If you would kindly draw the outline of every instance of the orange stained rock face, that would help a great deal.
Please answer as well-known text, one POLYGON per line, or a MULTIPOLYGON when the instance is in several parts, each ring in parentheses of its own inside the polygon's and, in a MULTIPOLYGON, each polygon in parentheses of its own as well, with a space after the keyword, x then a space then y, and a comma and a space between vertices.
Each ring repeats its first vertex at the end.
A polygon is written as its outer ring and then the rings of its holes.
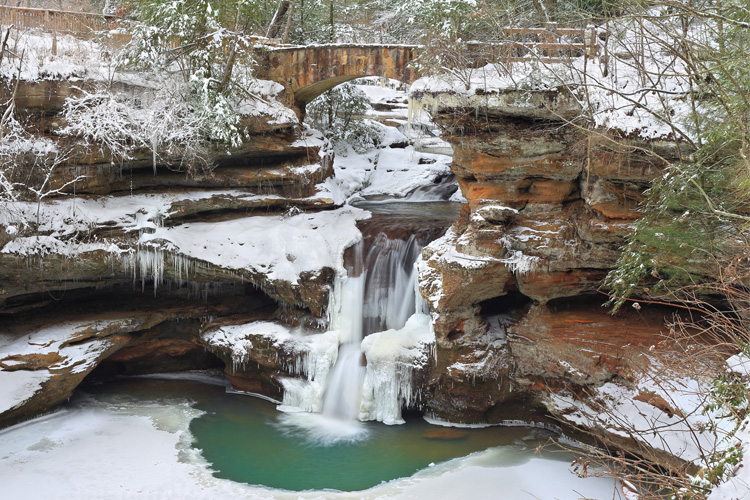
POLYGON ((490 154, 463 146, 455 146, 453 161, 456 174, 461 177, 467 177, 471 176, 479 180, 515 178, 530 176, 546 177, 552 179, 574 179, 580 174, 582 167, 580 160, 571 158, 561 154, 552 154, 534 158, 524 157, 518 152, 512 151, 494 154, 490 154))
POLYGON ((593 293, 607 274, 605 270, 572 269, 558 272, 535 272, 520 274, 517 279, 519 289, 523 294, 540 302, 544 302, 555 298, 570 297, 582 294, 593 293))
POLYGON ((593 209, 605 217, 612 219, 634 220, 642 217, 641 213, 637 210, 638 202, 634 201, 614 201, 607 203, 594 203, 589 206, 593 209))
POLYGON ((561 205, 565 202, 574 200, 579 197, 576 183, 569 181, 562 181, 538 178, 510 179, 503 182, 472 182, 459 178, 459 184, 463 193, 467 200, 473 212, 480 204, 494 201, 512 208, 522 208, 527 204, 561 205))
POLYGON ((561 310, 537 305, 520 321, 510 328, 512 349, 518 363, 519 375, 532 378, 539 376, 582 385, 603 383, 613 376, 628 378, 648 365, 650 359, 645 354, 653 355, 656 349, 663 353, 668 353, 673 345, 668 342, 666 322, 671 319, 674 311, 661 308, 644 308, 641 312, 625 311, 612 316, 609 309, 600 306, 601 301, 593 297, 590 303, 582 300, 561 310))

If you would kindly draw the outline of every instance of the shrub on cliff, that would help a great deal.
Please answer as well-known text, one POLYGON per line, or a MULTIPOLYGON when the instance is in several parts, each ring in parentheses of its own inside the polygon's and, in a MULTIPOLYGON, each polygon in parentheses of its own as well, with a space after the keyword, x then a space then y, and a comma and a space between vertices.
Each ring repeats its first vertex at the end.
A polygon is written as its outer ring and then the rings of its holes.
POLYGON ((655 89, 654 81, 670 72, 679 72, 687 90, 682 114, 673 108, 651 109, 673 132, 673 137, 681 142, 681 161, 668 163, 664 175, 654 181, 641 208, 644 217, 637 222, 616 269, 608 276, 606 284, 612 291, 617 306, 631 294, 649 295, 660 300, 683 300, 699 291, 694 285, 706 283, 710 290, 711 282, 725 274, 724 269, 746 254, 750 219, 750 122, 750 69, 746 62, 746 53, 750 46, 750 14, 743 2, 732 0, 720 3, 707 1, 692 6, 668 2, 633 15, 634 28, 640 32, 640 47, 630 47, 635 55, 647 52, 671 60, 663 75, 656 74, 643 56, 633 58, 633 62, 644 76, 644 92, 651 88, 665 96, 669 89, 655 89))
MULTIPOLYGON (((632 86, 618 85, 607 89, 633 112, 643 112, 660 121, 681 150, 679 160, 672 162, 659 158, 665 166, 664 174, 654 180, 640 208, 644 215, 635 224, 615 269, 610 272, 604 284, 616 309, 631 300, 675 304, 691 313, 691 322, 676 320, 670 327, 671 335, 686 347, 681 362, 687 373, 705 358, 708 350, 725 358, 729 352, 748 359, 750 294, 748 279, 750 275, 750 160, 750 71, 746 55, 750 45, 750 13, 744 0, 691 2, 652 2, 645 8, 636 4, 620 22, 631 28, 621 35, 619 59, 609 64, 622 64, 622 59, 639 77, 632 86), (670 78, 680 82, 669 89, 660 84, 670 78), (708 340, 709 349, 694 349, 708 340)), ((633 478, 667 489, 676 499, 729 498, 711 492, 742 469, 742 451, 747 449, 748 433, 740 426, 747 426, 749 375, 726 372, 724 366, 704 375, 715 378, 713 384, 694 395, 702 401, 693 411, 710 416, 706 425, 689 429, 693 436, 717 432, 721 421, 732 423, 716 447, 701 449, 701 455, 695 462, 698 472, 690 476, 665 474, 663 468, 632 469, 640 464, 621 460, 616 476, 633 478)), ((658 427, 645 431, 658 436, 658 427)), ((677 406, 677 410, 686 415, 690 412, 677 406)))
POLYGON ((133 37, 126 54, 127 63, 138 68, 176 75, 181 83, 185 103, 191 112, 193 121, 203 135, 212 141, 229 146, 237 146, 243 141, 239 118, 234 104, 248 95, 252 77, 248 68, 252 61, 251 41, 243 32, 249 21, 244 15, 248 6, 244 1, 222 4, 203 0, 176 0, 168 2, 145 0, 138 3, 135 13, 140 21, 131 25, 133 37), (228 22, 233 26, 231 31, 224 27, 228 22))
POLYGON ((349 144, 357 153, 364 153, 379 145, 382 140, 382 130, 364 116, 370 108, 369 100, 364 92, 351 83, 344 83, 326 92, 308 104, 307 109, 307 121, 312 127, 322 131, 334 144, 341 152, 349 144))

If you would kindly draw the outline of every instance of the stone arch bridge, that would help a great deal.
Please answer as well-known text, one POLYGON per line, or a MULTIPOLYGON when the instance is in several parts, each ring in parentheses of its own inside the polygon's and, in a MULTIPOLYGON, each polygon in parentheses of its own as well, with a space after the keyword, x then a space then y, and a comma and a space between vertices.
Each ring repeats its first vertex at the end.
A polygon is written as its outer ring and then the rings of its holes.
POLYGON ((266 47, 256 49, 257 69, 255 74, 260 78, 274 81, 284 86, 289 94, 294 96, 295 103, 303 113, 306 104, 324 92, 343 82, 366 76, 379 76, 395 79, 411 85, 418 77, 417 72, 410 65, 417 53, 419 46, 413 45, 334 44, 276 48, 266 47))

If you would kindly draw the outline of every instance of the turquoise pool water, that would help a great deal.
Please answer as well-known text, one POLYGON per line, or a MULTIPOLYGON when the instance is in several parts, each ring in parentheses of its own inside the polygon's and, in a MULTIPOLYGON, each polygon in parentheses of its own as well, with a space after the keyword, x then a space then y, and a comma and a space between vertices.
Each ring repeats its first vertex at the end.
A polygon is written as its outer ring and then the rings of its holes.
MULTIPOLYGON (((388 426, 378 423, 363 423, 359 440, 328 442, 310 438, 310 429, 322 425, 335 428, 340 423, 321 420, 322 416, 313 414, 286 414, 277 411, 273 403, 245 395, 226 393, 225 387, 193 381, 134 378, 83 389, 78 397, 113 398, 121 402, 130 400, 191 401, 193 406, 205 413, 190 422, 190 430, 194 438, 193 445, 208 463, 215 477, 250 484, 295 491, 312 490, 358 491, 398 478, 407 477, 432 465, 493 447, 506 447, 505 459, 508 466, 523 464, 533 458, 538 447, 548 443, 552 435, 546 431, 516 427, 450 428, 431 425, 419 417, 408 418, 406 425, 388 426)), ((571 461, 570 455, 545 451, 545 459, 571 461)))

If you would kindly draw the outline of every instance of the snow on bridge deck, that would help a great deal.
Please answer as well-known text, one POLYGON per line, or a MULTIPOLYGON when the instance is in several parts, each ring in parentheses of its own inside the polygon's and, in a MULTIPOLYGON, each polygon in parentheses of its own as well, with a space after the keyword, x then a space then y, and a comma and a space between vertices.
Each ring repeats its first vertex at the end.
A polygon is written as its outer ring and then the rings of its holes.
MULTIPOLYGON (((441 51, 441 47, 400 44, 319 44, 299 46, 278 44, 278 40, 259 37, 251 37, 255 45, 257 63, 256 76, 279 83, 285 87, 303 113, 305 105, 317 96, 341 83, 365 76, 379 76, 398 80, 410 84, 420 76, 412 63, 421 51, 441 51)), ((548 23, 541 28, 510 28, 503 30, 501 40, 492 43, 476 42, 467 43, 461 61, 474 67, 490 63, 507 63, 536 58, 545 62, 560 62, 584 55, 590 57, 597 57, 596 31, 592 28, 583 29, 559 27, 554 23, 548 23)), ((13 24, 22 29, 35 28, 55 33, 64 32, 80 36, 88 36, 117 28, 125 20, 116 16, 88 13, 0 6, 0 25, 13 24)), ((121 46, 129 41, 130 34, 109 32, 111 43, 121 46)), ((444 51, 455 52, 457 47, 442 47, 444 51)))

